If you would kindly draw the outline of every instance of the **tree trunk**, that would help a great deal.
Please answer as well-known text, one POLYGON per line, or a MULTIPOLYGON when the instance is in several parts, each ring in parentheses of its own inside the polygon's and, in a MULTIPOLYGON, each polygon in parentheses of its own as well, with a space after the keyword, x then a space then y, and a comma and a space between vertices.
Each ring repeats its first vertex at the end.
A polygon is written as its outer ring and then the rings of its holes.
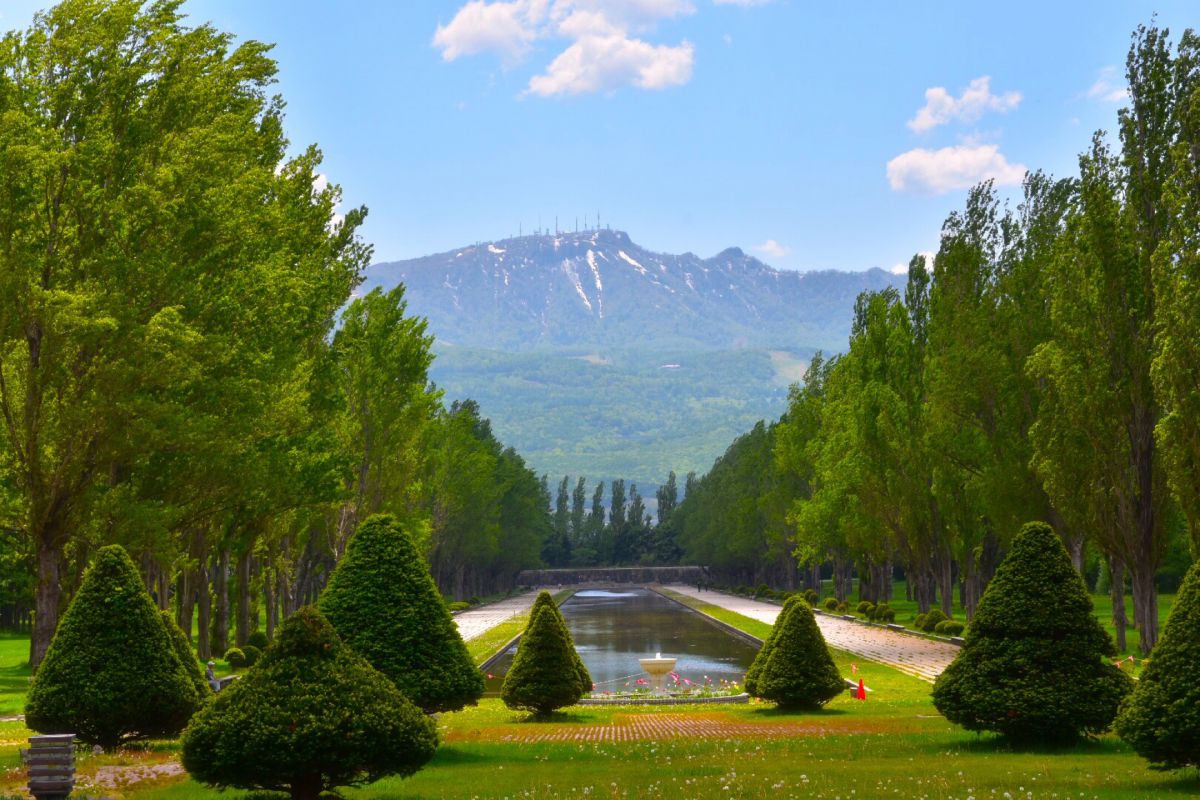
POLYGON ((230 608, 228 584, 229 553, 227 549, 222 549, 217 556, 212 583, 216 601, 213 631, 213 639, 212 646, 217 655, 222 655, 229 647, 229 620, 230 608))
POLYGON ((209 582, 209 572, 206 566, 206 556, 202 555, 196 572, 195 589, 197 593, 198 608, 197 621, 198 625, 197 640, 197 655, 203 662, 212 659, 212 651, 209 633, 211 621, 211 596, 209 582))
POLYGON ((273 641, 276 622, 277 603, 276 598, 276 582, 271 569, 263 567, 263 584, 265 619, 265 631, 268 641, 273 641))
POLYGON ((196 582, 194 569, 188 568, 182 570, 179 578, 178 599, 178 623, 187 638, 191 640, 193 624, 193 615, 195 603, 195 588, 196 582))
POLYGON ((1116 646, 1119 652, 1125 652, 1127 647, 1126 638, 1127 621, 1125 611, 1124 588, 1125 579, 1124 564, 1114 556, 1110 556, 1109 561, 1111 578, 1110 585, 1110 596, 1112 603, 1112 619, 1115 629, 1116 646))
POLYGON ((1155 571, 1153 567, 1140 560, 1131 568, 1131 573, 1134 607, 1134 618, 1139 636, 1139 645, 1143 656, 1148 656, 1157 640, 1158 634, 1158 614, 1157 593, 1154 579, 1155 571))
POLYGON ((237 611, 235 625, 235 641, 239 648, 245 647, 250 631, 250 593, 249 589, 250 581, 251 553, 248 551, 238 554, 236 568, 237 584, 236 588, 237 596, 237 611))
POLYGON ((37 559, 38 580, 35 595, 35 612, 30 651, 30 665, 35 671, 42 661, 55 633, 59 616, 59 607, 61 599, 60 568, 63 555, 63 543, 54 527, 46 526, 38 534, 37 559))

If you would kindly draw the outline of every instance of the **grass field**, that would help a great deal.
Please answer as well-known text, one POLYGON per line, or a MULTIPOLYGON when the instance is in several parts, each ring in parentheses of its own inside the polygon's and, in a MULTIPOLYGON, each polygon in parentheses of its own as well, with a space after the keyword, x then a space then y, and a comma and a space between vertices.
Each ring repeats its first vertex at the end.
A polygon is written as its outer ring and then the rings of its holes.
MULTIPOLYGON (((1114 735, 1067 748, 1015 750, 994 736, 969 734, 947 723, 931 705, 929 684, 859 657, 833 651, 840 670, 849 677, 853 660, 870 691, 866 703, 843 694, 817 713, 779 713, 771 705, 616 708, 578 707, 537 723, 494 700, 438 718, 442 744, 430 765, 409 780, 391 778, 343 793, 347 800, 384 800, 390 798, 717 798, 819 798, 825 800, 888 798, 1031 800, 1038 798, 1130 799, 1198 796, 1200 779, 1196 772, 1168 774, 1154 772, 1114 735), (708 734, 641 739, 638 731, 700 722, 708 734)), ((230 796, 181 777, 166 777, 124 785, 86 788, 85 793, 142 800, 216 800, 230 796)), ((176 759, 177 742, 158 742, 108 755, 80 754, 78 765, 84 788, 100 767, 132 768, 176 759)), ((0 702, 19 707, 28 673, 24 667, 28 638, 0 637, 0 702)), ((14 794, 24 781, 15 750, 30 733, 20 723, 0 723, 0 795, 14 794)), ((760 637, 770 629, 764 624, 706 604, 705 610, 727 623, 760 637)), ((471 649, 478 659, 489 645, 479 636, 471 649)), ((497 647, 512 637, 496 631, 497 647)))

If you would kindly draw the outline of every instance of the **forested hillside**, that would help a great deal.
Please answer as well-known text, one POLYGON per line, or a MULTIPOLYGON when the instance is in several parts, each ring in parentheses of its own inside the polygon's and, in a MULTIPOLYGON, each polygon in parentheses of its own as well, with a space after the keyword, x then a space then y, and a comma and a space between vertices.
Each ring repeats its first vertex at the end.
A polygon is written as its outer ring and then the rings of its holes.
POLYGON ((849 351, 828 359, 816 357, 779 421, 741 436, 687 495, 671 520, 686 560, 699 560, 737 581, 785 579, 792 550, 813 582, 820 567, 832 573, 837 597, 845 599, 854 570, 869 601, 889 595, 894 568, 902 567, 922 611, 937 605, 949 615, 956 591, 970 615, 1011 539, 1025 520, 1050 521, 1081 571, 1092 561, 1100 583, 1111 588, 1119 648, 1125 648, 1124 592, 1130 586, 1141 649, 1148 654, 1158 635, 1157 591, 1176 587, 1200 540, 1200 242, 1200 41, 1190 29, 1172 46, 1165 30, 1140 28, 1128 55, 1129 106, 1117 116, 1118 147, 1100 132, 1079 160, 1079 176, 1058 178, 1031 172, 1016 208, 1002 204, 990 182, 974 188, 964 207, 947 217, 934 263, 914 257, 904 289, 863 293, 855 305, 849 351))

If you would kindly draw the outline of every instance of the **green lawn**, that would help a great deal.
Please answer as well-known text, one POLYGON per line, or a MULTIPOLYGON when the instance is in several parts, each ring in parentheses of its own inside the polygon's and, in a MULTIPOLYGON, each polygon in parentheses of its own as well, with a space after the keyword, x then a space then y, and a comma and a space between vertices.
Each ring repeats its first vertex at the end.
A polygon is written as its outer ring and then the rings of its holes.
POLYGON ((12 716, 22 713, 25 695, 31 673, 28 663, 30 640, 28 635, 0 632, 0 717, 12 716))

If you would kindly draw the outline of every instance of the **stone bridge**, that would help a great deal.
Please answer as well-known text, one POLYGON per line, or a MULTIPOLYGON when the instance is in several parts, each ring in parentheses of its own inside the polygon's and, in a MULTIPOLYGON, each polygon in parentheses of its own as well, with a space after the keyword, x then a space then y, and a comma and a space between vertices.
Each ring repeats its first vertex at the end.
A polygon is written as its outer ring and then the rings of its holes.
POLYGON ((589 585, 606 585, 619 584, 640 585, 678 583, 693 585, 708 579, 705 568, 698 566, 664 566, 660 567, 611 567, 526 570, 517 575, 517 585, 524 586, 589 585))

